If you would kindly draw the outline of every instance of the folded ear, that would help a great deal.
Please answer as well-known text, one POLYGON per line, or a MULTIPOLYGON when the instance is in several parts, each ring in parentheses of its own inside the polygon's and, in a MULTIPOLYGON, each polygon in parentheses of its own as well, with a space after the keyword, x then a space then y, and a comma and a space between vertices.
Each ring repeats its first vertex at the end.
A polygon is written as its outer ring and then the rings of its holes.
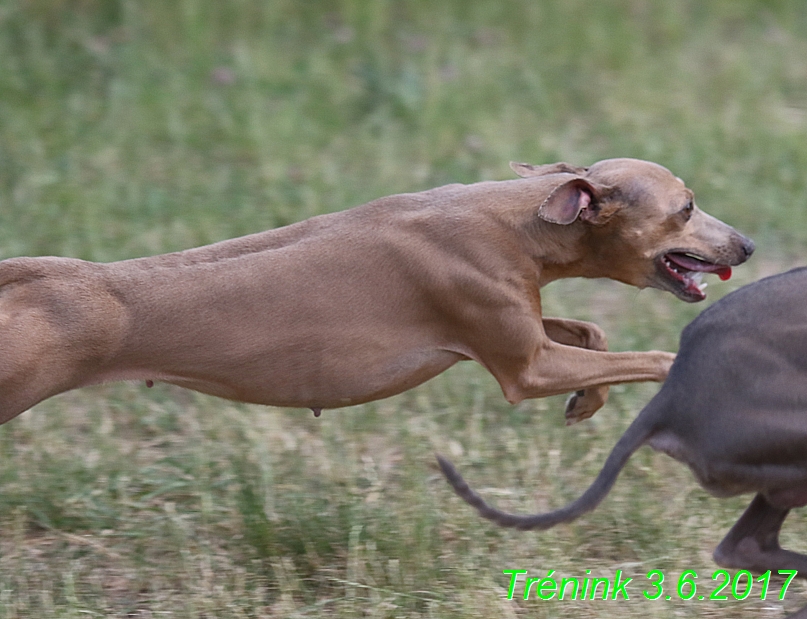
POLYGON ((535 165, 523 163, 510 162, 511 169, 519 176, 524 178, 559 173, 569 173, 579 175, 584 175, 588 168, 573 166, 564 162, 542 165, 535 165))
POLYGON ((597 186, 580 177, 571 179, 556 187, 544 201, 539 208, 537 214, 541 218, 551 223, 566 225, 573 223, 579 216, 587 221, 595 222, 600 211, 598 202, 605 187, 597 186))

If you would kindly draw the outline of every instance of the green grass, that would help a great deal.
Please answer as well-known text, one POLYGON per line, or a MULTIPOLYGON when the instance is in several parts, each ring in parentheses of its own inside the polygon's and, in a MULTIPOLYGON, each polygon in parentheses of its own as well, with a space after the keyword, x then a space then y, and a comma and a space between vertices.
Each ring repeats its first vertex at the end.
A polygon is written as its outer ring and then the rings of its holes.
MULTIPOLYGON (((0 256, 63 255, 107 261, 186 248, 354 206, 378 196, 448 183, 510 178, 507 161, 588 163, 611 156, 647 157, 669 167, 695 190, 701 207, 756 238, 758 253, 729 283, 710 282, 710 302, 743 283, 803 262, 807 223, 807 7, 800 1, 501 0, 408 1, 0 0, 0 256)), ((483 522, 448 490, 433 462, 433 451, 450 454, 470 479, 503 507, 525 511, 559 506, 587 487, 623 429, 657 389, 652 385, 616 387, 607 406, 590 421, 568 429, 562 425, 562 397, 508 406, 490 375, 467 363, 400 397, 312 417, 311 412, 239 405, 160 385, 122 384, 90 388, 51 399, 0 428, 0 617, 374 617, 383 618, 783 616, 781 601, 645 601, 648 570, 663 569, 673 595, 679 573, 695 568, 701 586, 711 591, 712 550, 749 500, 708 498, 681 464, 644 449, 632 459, 607 501, 593 514, 544 534, 503 531, 483 522), (527 568, 532 576, 613 575, 616 568, 635 578, 630 601, 507 601, 503 569, 527 568)), ((637 291, 611 282, 565 281, 544 290, 546 313, 594 320, 606 328, 613 349, 675 349, 680 329, 701 310, 657 291, 637 291)), ((806 517, 796 511, 787 522, 784 542, 803 551, 806 517)), ((807 603, 805 586, 793 584, 783 606, 790 611, 807 603)))

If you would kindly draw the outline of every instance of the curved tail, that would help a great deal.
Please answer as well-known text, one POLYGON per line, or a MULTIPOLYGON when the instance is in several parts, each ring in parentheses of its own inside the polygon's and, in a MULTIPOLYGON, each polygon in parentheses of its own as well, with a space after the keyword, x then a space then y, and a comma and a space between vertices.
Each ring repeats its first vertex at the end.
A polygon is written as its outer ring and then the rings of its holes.
POLYGON ((657 394, 641 412, 619 440, 610 454, 598 476, 588 489, 576 500, 560 509, 542 514, 524 515, 512 514, 499 510, 485 502, 467 483, 450 462, 438 454, 436 456, 442 472, 457 494, 468 503, 477 509, 481 516, 492 521, 501 526, 522 530, 547 529, 561 523, 571 521, 596 508, 609 492, 625 464, 635 451, 645 443, 655 432, 658 413, 666 408, 662 395, 663 391, 657 394))

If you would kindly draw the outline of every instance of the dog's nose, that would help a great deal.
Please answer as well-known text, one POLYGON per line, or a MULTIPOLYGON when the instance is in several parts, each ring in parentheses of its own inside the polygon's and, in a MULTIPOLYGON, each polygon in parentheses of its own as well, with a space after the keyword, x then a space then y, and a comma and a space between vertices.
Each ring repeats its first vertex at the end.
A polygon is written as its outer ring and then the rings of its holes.
POLYGON ((755 249, 755 245, 753 241, 747 237, 743 237, 742 249, 747 260, 753 253, 755 249))

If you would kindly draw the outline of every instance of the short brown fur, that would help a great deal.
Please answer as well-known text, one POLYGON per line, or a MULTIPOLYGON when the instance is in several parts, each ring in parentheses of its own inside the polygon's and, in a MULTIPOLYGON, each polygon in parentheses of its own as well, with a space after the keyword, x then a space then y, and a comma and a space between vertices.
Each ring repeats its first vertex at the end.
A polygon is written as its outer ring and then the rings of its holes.
POLYGON ((442 187, 418 193, 386 197, 343 212, 316 217, 294 225, 176 253, 103 264, 57 257, 15 258, 0 262, 0 424, 52 395, 87 385, 122 379, 158 380, 237 401, 316 409, 340 407, 392 396, 426 381, 461 360, 474 359, 492 372, 510 403, 582 389, 567 406, 570 422, 589 417, 606 401, 608 384, 665 379, 675 355, 659 351, 609 353, 603 331, 592 323, 541 316, 540 287, 565 277, 606 277, 639 287, 665 287, 686 300, 693 300, 659 275, 658 261, 665 251, 687 251, 717 265, 736 265, 748 259, 754 244, 731 228, 695 208, 682 215, 693 194, 664 167, 637 159, 604 160, 587 169, 560 163, 547 166, 512 165, 524 179, 442 187))

